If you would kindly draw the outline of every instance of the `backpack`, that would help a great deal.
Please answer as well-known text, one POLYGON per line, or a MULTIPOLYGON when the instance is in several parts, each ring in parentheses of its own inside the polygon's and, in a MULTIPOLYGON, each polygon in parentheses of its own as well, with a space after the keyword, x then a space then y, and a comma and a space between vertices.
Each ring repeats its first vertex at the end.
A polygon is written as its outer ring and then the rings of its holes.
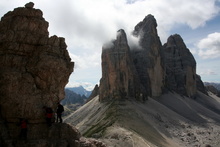
POLYGON ((64 111, 64 107, 62 105, 58 105, 57 113, 62 113, 64 111))

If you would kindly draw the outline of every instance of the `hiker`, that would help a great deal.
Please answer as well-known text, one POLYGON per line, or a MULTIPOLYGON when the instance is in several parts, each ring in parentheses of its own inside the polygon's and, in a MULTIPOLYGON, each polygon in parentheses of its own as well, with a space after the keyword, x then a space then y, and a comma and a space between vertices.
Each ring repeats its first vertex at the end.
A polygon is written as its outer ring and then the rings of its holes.
POLYGON ((42 107, 45 109, 46 117, 46 121, 49 128, 52 124, 53 111, 52 108, 48 107, 44 107, 46 106, 42 107))
POLYGON ((20 135, 20 139, 25 139, 26 141, 27 137, 27 120, 23 118, 21 118, 20 121, 19 126, 20 124, 21 130, 20 135))
POLYGON ((64 108, 58 101, 57 105, 58 103, 56 114, 57 112, 57 123, 59 118, 59 123, 62 123, 62 113, 64 110, 64 108))

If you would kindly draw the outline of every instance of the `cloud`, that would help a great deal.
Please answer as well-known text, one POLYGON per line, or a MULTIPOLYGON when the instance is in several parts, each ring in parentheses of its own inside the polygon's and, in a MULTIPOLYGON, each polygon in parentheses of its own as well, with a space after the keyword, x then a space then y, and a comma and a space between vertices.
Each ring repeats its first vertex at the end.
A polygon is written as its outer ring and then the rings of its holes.
POLYGON ((70 83, 68 83, 66 87, 76 87, 83 86, 86 90, 91 91, 94 89, 94 84, 93 83, 85 82, 78 82, 74 81, 70 83))
POLYGON ((80 55, 76 55, 72 53, 69 53, 69 54, 71 58, 74 63, 75 66, 74 69, 84 69, 93 67, 94 68, 98 66, 100 66, 101 62, 101 58, 100 55, 101 57, 100 53, 96 52, 89 56, 86 54, 80 55))
POLYGON ((90 48, 87 46, 92 46, 93 49, 100 50, 101 46, 98 48, 94 46, 94 44, 101 45, 105 42, 114 38, 116 33, 118 29, 124 29, 128 35, 132 31, 135 25, 142 20, 145 16, 149 14, 153 14, 157 20, 158 24, 158 31, 161 35, 162 40, 166 40, 168 32, 174 25, 181 24, 185 24, 189 26, 194 29, 201 26, 205 25, 206 21, 211 19, 219 12, 219 8, 215 4, 215 0, 187 0, 183 1, 175 0, 146 0, 136 1, 132 0, 128 1, 124 0, 92 0, 80 0, 76 1, 68 0, 63 1, 53 0, 47 0, 48 5, 44 2, 37 1, 40 8, 44 9, 44 13, 45 17, 49 20, 50 24, 50 30, 55 33, 59 35, 60 34, 68 39, 71 44, 74 45, 80 44, 86 48, 90 48))
POLYGON ((216 58, 220 57, 220 33, 216 32, 211 34, 210 34, 205 38, 199 41, 197 45, 198 49, 199 47, 199 53, 197 54, 203 58, 216 58))
POLYGON ((214 75, 218 75, 216 72, 211 69, 207 69, 207 70, 202 71, 198 74, 201 75, 209 75, 213 76, 214 75))

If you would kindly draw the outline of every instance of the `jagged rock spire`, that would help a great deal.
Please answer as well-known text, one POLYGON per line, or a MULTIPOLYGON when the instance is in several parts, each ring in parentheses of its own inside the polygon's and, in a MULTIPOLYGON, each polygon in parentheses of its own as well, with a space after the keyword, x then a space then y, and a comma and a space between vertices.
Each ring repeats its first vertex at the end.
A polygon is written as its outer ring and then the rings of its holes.
POLYGON ((139 44, 141 49, 132 48, 132 57, 137 71, 139 75, 140 80, 146 91, 148 96, 160 96, 162 93, 163 88, 164 84, 164 77, 165 75, 163 62, 162 55, 162 50, 161 52, 162 46, 160 40, 157 33, 157 28, 156 30, 157 25, 156 21, 153 15, 149 15, 145 17, 143 21, 139 22, 135 27, 134 32, 133 30, 133 35, 139 38, 139 44))
POLYGON ((140 91, 140 85, 139 81, 130 53, 130 49, 127 43, 127 39, 126 34, 122 29, 117 32, 116 40, 112 42, 111 41, 112 46, 104 47, 103 46, 102 55, 102 77, 100 81, 100 100, 118 99, 132 97, 136 97, 136 95, 139 95, 140 91))
POLYGON ((165 58, 166 72, 166 87, 170 90, 176 91, 178 93, 188 96, 193 96, 195 95, 197 90, 196 87, 196 62, 193 56, 187 48, 180 35, 176 34, 175 35, 171 35, 168 39, 166 44, 162 47, 164 47, 165 58))

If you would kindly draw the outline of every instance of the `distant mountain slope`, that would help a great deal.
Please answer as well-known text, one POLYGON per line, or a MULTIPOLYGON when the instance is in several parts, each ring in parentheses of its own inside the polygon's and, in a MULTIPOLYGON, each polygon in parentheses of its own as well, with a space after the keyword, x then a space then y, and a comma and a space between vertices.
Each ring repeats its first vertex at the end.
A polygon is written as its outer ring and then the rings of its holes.
POLYGON ((80 96, 86 95, 84 96, 89 97, 92 91, 90 91, 86 90, 83 86, 78 86, 80 87, 67 87, 66 89, 70 90, 76 93, 82 95, 80 96))
POLYGON ((212 85, 213 86, 220 91, 220 83, 208 82, 204 82, 205 86, 212 85))
POLYGON ((211 83, 205 82, 205 86, 207 90, 219 97, 220 97, 220 83, 211 83))
POLYGON ((62 104, 67 105, 71 104, 75 104, 77 103, 81 105, 84 104, 87 99, 87 98, 85 95, 81 96, 81 95, 74 92, 68 89, 65 89, 65 97, 61 102, 62 104))
POLYGON ((163 95, 158 98, 150 98, 144 103, 134 100, 115 100, 107 103, 100 103, 98 100, 98 96, 93 99, 80 108, 74 113, 68 116, 64 121, 76 126, 84 136, 99 138, 109 146, 122 147, 122 146, 131 147, 134 145, 140 147, 154 146, 171 147, 178 147, 204 146, 208 145, 215 146, 220 146, 220 136, 218 135, 220 128, 220 99, 217 97, 210 97, 200 92, 199 91, 197 99, 186 98, 174 93, 168 93, 163 95))
POLYGON ((64 110, 65 110, 63 115, 64 117, 70 114, 76 110, 80 107, 86 102, 88 98, 85 95, 81 96, 81 95, 74 92, 68 89, 65 89, 65 97, 61 102, 62 105, 64 105, 64 110))

